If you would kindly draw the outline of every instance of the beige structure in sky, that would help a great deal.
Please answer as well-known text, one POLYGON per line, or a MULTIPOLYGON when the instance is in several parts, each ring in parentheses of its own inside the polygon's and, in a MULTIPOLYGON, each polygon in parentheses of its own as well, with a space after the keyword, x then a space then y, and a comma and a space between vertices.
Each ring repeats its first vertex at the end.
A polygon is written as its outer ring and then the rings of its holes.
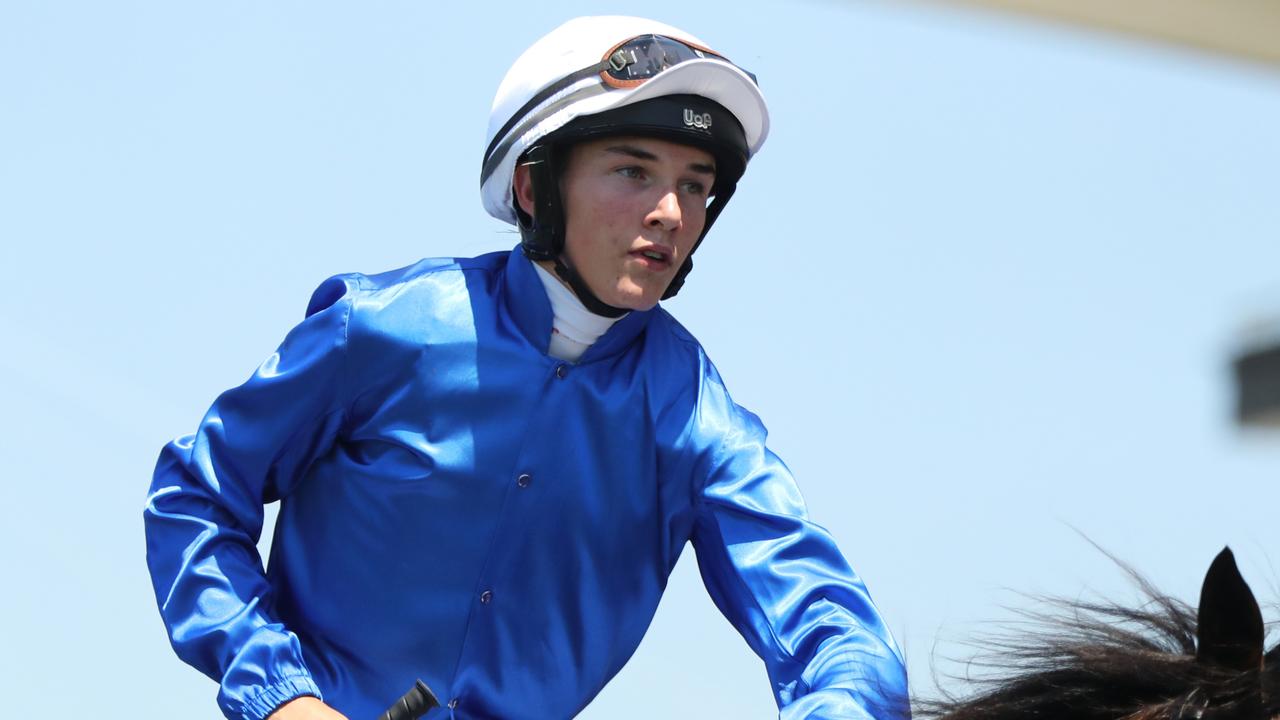
POLYGON ((948 0, 953 4, 979 6, 1043 17, 1050 20, 1139 36, 1145 38, 1197 48, 1239 58, 1267 63, 1273 68, 1280 68, 1280 0, 948 0))

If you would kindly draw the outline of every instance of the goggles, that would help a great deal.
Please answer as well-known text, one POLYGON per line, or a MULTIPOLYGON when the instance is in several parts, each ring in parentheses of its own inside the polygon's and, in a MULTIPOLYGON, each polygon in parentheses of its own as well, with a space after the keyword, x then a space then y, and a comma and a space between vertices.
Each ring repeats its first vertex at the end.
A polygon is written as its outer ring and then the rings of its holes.
MULTIPOLYGON (((630 88, 635 87, 671 67, 690 60, 713 58, 732 64, 727 58, 705 47, 664 36, 651 34, 636 37, 619 44, 606 53, 599 67, 599 74, 606 85, 616 88, 630 88)), ((757 86, 758 81, 755 75, 739 67, 757 86)))

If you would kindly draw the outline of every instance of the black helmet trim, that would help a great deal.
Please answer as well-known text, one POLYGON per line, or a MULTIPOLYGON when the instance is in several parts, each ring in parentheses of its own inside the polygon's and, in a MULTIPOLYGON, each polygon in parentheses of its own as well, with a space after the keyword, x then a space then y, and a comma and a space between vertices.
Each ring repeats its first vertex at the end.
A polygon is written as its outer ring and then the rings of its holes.
POLYGON ((735 185, 745 170, 749 152, 742 126, 728 110, 714 101, 695 95, 667 95, 576 119, 544 139, 543 143, 554 144, 573 143, 602 137, 630 135, 663 139, 704 149, 716 158, 716 187, 724 180, 735 185))

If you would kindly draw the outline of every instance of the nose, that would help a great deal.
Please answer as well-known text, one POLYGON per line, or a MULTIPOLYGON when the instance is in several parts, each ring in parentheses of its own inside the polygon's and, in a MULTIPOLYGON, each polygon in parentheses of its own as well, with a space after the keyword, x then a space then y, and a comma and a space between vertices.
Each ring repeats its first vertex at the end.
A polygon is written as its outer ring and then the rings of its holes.
POLYGON ((646 223, 649 227, 662 229, 671 232, 680 228, 682 221, 682 216, 679 199, 675 190, 669 190, 663 194, 646 218, 646 223))

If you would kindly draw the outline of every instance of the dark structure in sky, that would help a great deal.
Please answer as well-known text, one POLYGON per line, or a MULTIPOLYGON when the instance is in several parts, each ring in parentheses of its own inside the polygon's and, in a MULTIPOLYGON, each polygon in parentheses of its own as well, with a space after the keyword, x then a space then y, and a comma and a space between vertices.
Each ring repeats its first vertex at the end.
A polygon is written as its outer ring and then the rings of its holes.
POLYGON ((1271 342, 1257 345, 1243 351, 1235 358, 1234 367, 1237 390, 1236 416, 1243 425, 1265 425, 1280 429, 1280 338, 1273 338, 1271 342))

